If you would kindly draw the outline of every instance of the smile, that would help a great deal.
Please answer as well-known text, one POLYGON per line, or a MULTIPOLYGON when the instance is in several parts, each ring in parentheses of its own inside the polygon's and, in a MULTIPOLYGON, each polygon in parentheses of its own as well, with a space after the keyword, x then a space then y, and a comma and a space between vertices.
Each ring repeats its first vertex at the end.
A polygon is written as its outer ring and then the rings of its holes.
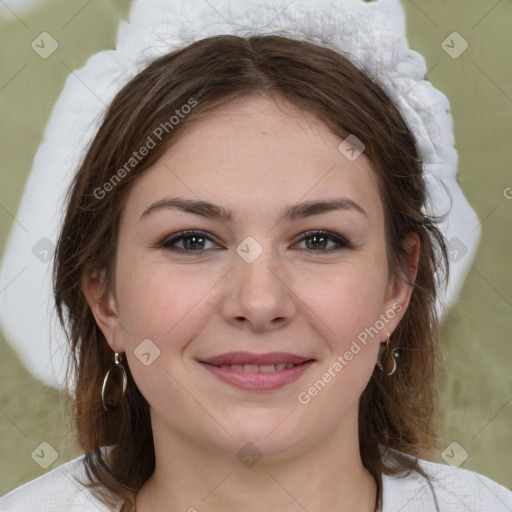
POLYGON ((242 364, 230 364, 232 365, 224 364, 219 366, 222 368, 239 371, 250 372, 259 372, 268 373, 278 371, 282 371, 286 369, 290 369, 298 365, 292 363, 279 363, 275 364, 268 364, 264 365, 250 364, 240 365, 242 364))
POLYGON ((221 381, 237 388, 249 391, 269 391, 281 388, 301 377, 316 360, 286 353, 262 354, 251 354, 239 352, 233 352, 205 360, 198 361, 202 366, 221 381))

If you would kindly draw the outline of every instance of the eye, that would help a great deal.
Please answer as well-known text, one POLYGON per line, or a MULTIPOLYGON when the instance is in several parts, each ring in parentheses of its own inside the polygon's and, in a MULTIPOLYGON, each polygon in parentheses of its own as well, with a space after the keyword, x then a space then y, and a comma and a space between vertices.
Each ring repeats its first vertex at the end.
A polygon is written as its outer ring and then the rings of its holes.
MULTIPOLYGON (((182 253, 201 253, 207 250, 211 250, 219 247, 205 232, 197 230, 189 230, 176 233, 165 238, 156 246, 175 252, 182 253), (212 243, 214 247, 207 247, 208 243, 212 243)), ((319 252, 330 252, 342 249, 352 248, 352 245, 345 239, 333 233, 322 230, 305 232, 297 244, 306 243, 306 248, 301 248, 300 250, 319 252)))
POLYGON ((191 230, 177 233, 165 238, 165 239, 158 244, 160 247, 177 252, 185 253, 196 252, 201 252, 209 248, 204 246, 209 242, 213 243, 212 239, 205 233, 201 231, 191 230))
POLYGON ((305 235, 299 240, 299 243, 306 242, 306 249, 302 250, 309 250, 317 252, 330 252, 345 248, 352 248, 352 245, 346 240, 339 236, 327 231, 320 230, 318 231, 309 231, 303 234, 305 235), (335 246, 327 249, 330 241, 335 246))

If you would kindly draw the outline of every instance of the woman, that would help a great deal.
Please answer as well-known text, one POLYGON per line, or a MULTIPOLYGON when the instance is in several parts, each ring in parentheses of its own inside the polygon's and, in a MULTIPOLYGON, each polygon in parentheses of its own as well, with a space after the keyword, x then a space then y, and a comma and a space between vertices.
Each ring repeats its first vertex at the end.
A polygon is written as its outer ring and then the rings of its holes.
POLYGON ((507 510, 512 508, 512 492, 476 473, 418 460, 433 447, 434 377, 438 328, 436 271, 448 271, 445 242, 433 216, 425 215, 426 189, 416 140, 398 108, 372 77, 334 49, 277 35, 223 36, 204 38, 155 60, 117 93, 73 180, 55 258, 54 292, 61 323, 68 328, 76 372, 74 400, 78 437, 85 455, 0 499, 1 510, 235 510, 359 510, 507 510))

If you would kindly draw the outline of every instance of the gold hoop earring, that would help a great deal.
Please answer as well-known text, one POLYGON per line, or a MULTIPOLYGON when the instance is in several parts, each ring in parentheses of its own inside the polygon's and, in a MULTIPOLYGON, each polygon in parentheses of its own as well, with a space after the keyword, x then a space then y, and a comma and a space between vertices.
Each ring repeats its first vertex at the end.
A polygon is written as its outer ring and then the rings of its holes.
POLYGON ((121 404, 125 394, 127 383, 127 376, 126 371, 122 363, 122 355, 116 352, 114 355, 114 364, 107 372, 103 380, 101 392, 101 398, 103 409, 107 412, 112 412, 118 409, 121 404), (114 395, 114 401, 109 401, 106 395, 114 395), (106 389, 112 385, 110 381, 114 381, 114 387, 110 390, 106 389), (121 385, 121 392, 119 397, 119 382, 121 385))
POLYGON ((377 361, 377 364, 379 368, 385 375, 390 376, 394 374, 397 368, 397 362, 396 360, 399 356, 399 352, 398 348, 391 349, 390 344, 390 335, 388 331, 388 337, 387 341, 381 344, 377 361))

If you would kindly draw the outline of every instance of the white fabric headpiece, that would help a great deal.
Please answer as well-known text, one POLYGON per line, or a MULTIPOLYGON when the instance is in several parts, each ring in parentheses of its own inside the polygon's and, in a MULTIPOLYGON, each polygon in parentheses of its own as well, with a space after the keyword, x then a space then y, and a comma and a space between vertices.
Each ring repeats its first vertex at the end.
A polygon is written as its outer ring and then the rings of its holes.
POLYGON ((367 3, 360 0, 259 0, 256 6, 242 1, 203 0, 195 2, 171 0, 133 0, 129 22, 121 21, 115 50, 103 51, 91 57, 85 66, 69 75, 45 129, 43 141, 37 151, 5 253, 0 271, 0 321, 7 339, 13 344, 31 372, 52 386, 62 386, 66 359, 67 341, 54 313, 51 286, 51 257, 60 226, 64 193, 99 126, 103 113, 118 91, 140 71, 156 58, 204 37, 222 34, 245 36, 256 34, 280 34, 330 47, 346 55, 359 67, 366 69, 384 89, 399 108, 415 137, 424 165, 424 174, 430 198, 427 214, 449 214, 440 227, 451 246, 450 278, 447 289, 438 302, 438 311, 441 317, 458 296, 475 254, 480 235, 478 218, 464 196, 457 182, 457 156, 448 99, 425 79, 426 69, 424 57, 409 48, 406 37, 404 12, 399 0, 379 0, 367 3))

